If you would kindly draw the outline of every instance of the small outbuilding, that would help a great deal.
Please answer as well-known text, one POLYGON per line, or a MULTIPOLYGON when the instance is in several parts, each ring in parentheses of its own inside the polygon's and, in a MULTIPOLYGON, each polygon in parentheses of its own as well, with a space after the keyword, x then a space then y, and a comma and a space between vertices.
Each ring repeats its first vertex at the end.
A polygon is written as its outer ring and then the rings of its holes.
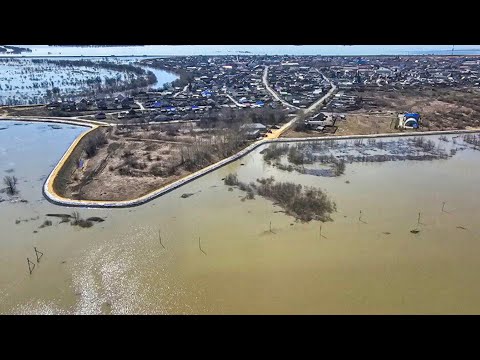
POLYGON ((95 119, 99 120, 103 120, 106 119, 106 114, 104 112, 100 112, 99 114, 98 112, 95 116, 95 119))

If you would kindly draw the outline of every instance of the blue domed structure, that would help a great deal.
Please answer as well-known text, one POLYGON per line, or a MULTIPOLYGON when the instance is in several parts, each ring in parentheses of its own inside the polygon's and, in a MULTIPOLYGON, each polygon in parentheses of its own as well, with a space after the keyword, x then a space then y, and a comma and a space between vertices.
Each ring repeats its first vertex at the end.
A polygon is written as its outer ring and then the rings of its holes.
POLYGON ((403 115, 402 128, 411 129, 418 129, 420 125, 420 114, 416 113, 407 113, 403 115))

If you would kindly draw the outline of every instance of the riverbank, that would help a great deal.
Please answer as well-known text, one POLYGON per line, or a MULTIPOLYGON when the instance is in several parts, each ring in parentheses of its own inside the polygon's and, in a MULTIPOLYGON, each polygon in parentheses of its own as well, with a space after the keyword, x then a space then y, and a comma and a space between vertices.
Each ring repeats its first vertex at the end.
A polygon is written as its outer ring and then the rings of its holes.
POLYGON ((108 123, 99 121, 83 119, 60 118, 52 117, 44 117, 40 118, 36 117, 25 117, 5 116, 7 117, 0 116, 0 121, 10 121, 31 122, 54 123, 71 125, 80 126, 90 127, 105 126, 111 126, 108 123))

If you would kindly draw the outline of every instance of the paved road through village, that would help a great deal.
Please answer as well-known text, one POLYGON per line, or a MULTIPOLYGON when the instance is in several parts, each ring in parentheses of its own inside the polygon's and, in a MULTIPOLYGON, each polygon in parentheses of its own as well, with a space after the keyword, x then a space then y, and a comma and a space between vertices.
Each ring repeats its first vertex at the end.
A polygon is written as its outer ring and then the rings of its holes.
MULTIPOLYGON (((317 110, 319 106, 324 105, 324 104, 328 98, 334 94, 337 88, 333 82, 329 80, 322 74, 325 79, 329 81, 332 87, 324 96, 315 102, 303 112, 307 115, 317 110)), ((275 130, 272 130, 272 132, 267 134, 266 139, 274 139, 278 138, 295 123, 298 119, 300 114, 297 114, 292 120, 285 124, 279 129, 275 130)), ((263 82, 268 91, 272 94, 272 96, 283 103, 288 106, 292 106, 279 97, 277 93, 270 88, 267 78, 268 72, 268 66, 266 66, 263 77, 263 82)))

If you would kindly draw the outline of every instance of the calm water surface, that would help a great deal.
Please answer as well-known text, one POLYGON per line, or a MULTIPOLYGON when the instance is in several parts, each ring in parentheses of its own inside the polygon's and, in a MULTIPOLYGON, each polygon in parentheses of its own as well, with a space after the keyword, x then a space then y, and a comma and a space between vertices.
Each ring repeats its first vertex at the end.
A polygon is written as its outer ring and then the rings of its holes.
POLYGON ((479 254, 480 250, 479 208, 480 152, 464 149, 448 160, 347 164, 346 173, 337 179, 283 172, 265 164, 259 149, 244 158, 143 206, 127 209, 79 209, 81 217, 102 216, 107 220, 88 229, 78 229, 51 217, 54 226, 39 229, 47 213, 71 213, 72 209, 54 205, 43 199, 41 192, 43 181, 73 139, 85 129, 66 126, 56 130, 45 124, 16 125, 2 121, 0 133, 0 173, 12 168, 19 181, 21 196, 30 203, 0 203, 0 313, 126 313, 306 314, 342 313, 480 313, 479 254), (221 179, 230 172, 237 172, 241 181, 254 181, 259 177, 274 175, 278 179, 322 187, 337 204, 338 212, 333 215, 334 222, 323 223, 321 239, 318 222, 302 224, 280 212, 271 202, 259 197, 242 202, 243 193, 238 190, 229 191, 221 179), (25 258, 35 259, 34 246, 45 254, 30 276, 25 258), (184 193, 196 193, 185 200, 179 197, 184 193), (365 223, 357 221, 361 209, 365 223), (410 230, 419 227, 420 234, 411 234, 410 230), (421 225, 417 226, 418 212, 422 214, 421 225), (36 219, 15 224, 16 219, 36 219), (442 202, 446 202, 445 212, 441 212, 442 202), (165 248, 159 243, 159 231, 165 248), (199 250, 199 238, 205 254, 199 250))

